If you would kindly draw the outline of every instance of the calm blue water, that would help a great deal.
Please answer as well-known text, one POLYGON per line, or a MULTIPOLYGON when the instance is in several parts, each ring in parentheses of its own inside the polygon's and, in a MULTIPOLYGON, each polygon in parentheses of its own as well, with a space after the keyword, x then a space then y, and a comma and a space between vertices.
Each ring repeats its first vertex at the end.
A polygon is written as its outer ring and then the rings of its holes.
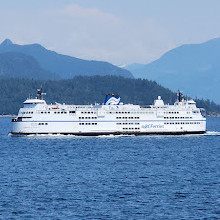
POLYGON ((0 219, 220 219, 220 118, 208 118, 208 129, 216 132, 211 132, 206 135, 172 136, 113 137, 13 137, 6 135, 10 130, 10 118, 0 118, 0 219))

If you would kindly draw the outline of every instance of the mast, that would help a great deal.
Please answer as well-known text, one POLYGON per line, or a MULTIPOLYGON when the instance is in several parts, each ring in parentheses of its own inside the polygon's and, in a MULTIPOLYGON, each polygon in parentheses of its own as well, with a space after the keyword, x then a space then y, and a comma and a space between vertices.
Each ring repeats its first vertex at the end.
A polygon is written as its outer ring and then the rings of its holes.
POLYGON ((37 89, 37 99, 42 100, 43 99, 43 95, 46 95, 46 93, 43 93, 43 91, 42 87, 39 89, 37 89))
POLYGON ((178 101, 181 102, 183 98, 183 94, 179 89, 177 94, 178 98, 178 101))

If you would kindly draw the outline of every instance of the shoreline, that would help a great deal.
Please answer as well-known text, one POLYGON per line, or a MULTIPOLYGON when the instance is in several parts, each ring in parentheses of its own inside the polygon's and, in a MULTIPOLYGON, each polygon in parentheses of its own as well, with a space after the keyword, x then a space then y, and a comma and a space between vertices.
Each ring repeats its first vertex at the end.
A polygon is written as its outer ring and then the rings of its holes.
POLYGON ((0 117, 16 117, 16 115, 0 115, 0 117))
POLYGON ((220 114, 216 114, 218 115, 207 115, 207 117, 220 117, 220 114))

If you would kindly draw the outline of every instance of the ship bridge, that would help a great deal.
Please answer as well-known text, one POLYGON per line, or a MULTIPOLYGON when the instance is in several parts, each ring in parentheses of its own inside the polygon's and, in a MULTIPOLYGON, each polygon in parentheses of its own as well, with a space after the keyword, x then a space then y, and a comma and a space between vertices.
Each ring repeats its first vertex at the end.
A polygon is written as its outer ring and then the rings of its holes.
POLYGON ((46 104, 45 100, 33 99, 28 99, 22 104, 24 104, 24 108, 33 108, 37 105, 46 105, 46 104))
POLYGON ((27 105, 31 105, 42 104, 46 104, 45 100, 33 99, 28 99, 22 104, 27 105))

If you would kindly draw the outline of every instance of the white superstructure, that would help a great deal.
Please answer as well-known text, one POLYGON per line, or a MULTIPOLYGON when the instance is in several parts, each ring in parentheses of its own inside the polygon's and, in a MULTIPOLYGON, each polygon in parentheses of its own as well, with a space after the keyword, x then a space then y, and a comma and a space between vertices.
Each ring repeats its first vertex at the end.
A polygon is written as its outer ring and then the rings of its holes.
POLYGON ((35 99, 28 99, 24 102, 24 106, 20 109, 17 117, 12 120, 12 134, 63 134, 86 135, 122 134, 174 134, 197 133, 204 133, 206 130, 206 119, 201 113, 200 109, 196 107, 196 103, 192 100, 184 100, 181 93, 179 93, 179 99, 172 105, 168 105, 164 103, 160 96, 155 100, 153 105, 144 106, 129 104, 125 104, 121 103, 120 97, 116 95, 110 95, 106 96, 105 104, 85 105, 73 105, 59 104, 59 103, 48 105, 42 98, 42 90, 38 90, 38 97, 35 99))

